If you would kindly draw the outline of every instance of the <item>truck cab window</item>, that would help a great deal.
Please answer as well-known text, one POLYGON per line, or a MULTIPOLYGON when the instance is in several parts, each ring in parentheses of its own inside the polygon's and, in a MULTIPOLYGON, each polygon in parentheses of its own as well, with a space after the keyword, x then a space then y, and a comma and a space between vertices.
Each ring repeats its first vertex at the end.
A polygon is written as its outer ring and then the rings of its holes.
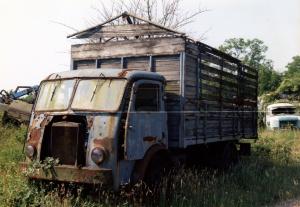
POLYGON ((160 110, 159 105, 160 101, 159 100, 159 85, 155 84, 140 84, 138 88, 135 95, 136 95, 135 104, 135 111, 158 111, 160 110))

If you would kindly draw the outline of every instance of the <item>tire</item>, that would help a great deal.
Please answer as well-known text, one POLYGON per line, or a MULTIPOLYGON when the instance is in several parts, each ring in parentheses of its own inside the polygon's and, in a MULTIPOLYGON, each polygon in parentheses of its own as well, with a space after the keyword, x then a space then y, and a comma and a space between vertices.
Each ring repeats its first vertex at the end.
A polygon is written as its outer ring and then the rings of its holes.
POLYGON ((227 142, 223 147, 221 160, 220 158, 220 165, 219 163, 220 168, 226 170, 238 163, 239 159, 239 156, 238 151, 235 144, 231 142, 227 142))
POLYGON ((161 182, 164 176, 168 175, 169 174, 171 169, 172 169, 172 161, 168 153, 166 152, 159 152, 152 158, 147 167, 146 174, 145 172, 144 182, 150 187, 157 187, 161 182))

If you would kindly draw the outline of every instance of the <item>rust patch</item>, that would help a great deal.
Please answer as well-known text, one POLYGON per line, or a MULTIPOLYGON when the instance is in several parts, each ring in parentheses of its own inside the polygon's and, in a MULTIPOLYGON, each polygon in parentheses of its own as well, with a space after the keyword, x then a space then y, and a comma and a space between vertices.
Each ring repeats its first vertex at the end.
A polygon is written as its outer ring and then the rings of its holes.
POLYGON ((146 137, 144 137, 143 140, 149 142, 156 142, 157 138, 158 137, 148 136, 146 137))
MULTIPOLYGON (((110 169, 90 169, 85 167, 80 169, 74 167, 66 166, 54 166, 52 171, 45 173, 45 171, 40 169, 35 170, 35 172, 28 176, 33 179, 54 180, 66 182, 84 183, 91 184, 100 184, 104 185, 111 186, 113 181, 112 176, 112 170, 110 169)), ((29 167, 27 163, 21 161, 20 166, 21 171, 26 171, 29 167)))
POLYGON ((45 127, 47 124, 47 118, 44 118, 40 124, 41 127, 45 127))
POLYGON ((111 138, 106 137, 104 138, 96 138, 93 140, 95 147, 102 147, 106 150, 111 153, 112 151, 113 139, 111 138))
POLYGON ((94 116, 88 116, 86 117, 87 119, 87 127, 88 129, 92 128, 94 120, 94 116))
POLYGON ((37 146, 41 137, 41 128, 34 128, 32 129, 31 129, 29 137, 29 141, 28 142, 33 145, 37 146))
POLYGON ((118 72, 118 77, 120 77, 124 78, 127 74, 129 71, 133 71, 135 69, 125 69, 127 70, 122 70, 119 74, 118 72))

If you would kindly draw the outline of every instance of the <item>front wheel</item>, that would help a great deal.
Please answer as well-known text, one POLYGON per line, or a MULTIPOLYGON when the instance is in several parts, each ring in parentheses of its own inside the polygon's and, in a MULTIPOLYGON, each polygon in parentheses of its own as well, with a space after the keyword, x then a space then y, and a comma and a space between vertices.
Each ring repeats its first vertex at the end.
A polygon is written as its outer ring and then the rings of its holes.
POLYGON ((149 163, 145 174, 144 181, 148 186, 153 187, 157 187, 162 181, 164 177, 165 176, 169 174, 172 167, 172 161, 169 154, 166 152, 161 152, 159 153, 158 153, 153 157, 149 163))

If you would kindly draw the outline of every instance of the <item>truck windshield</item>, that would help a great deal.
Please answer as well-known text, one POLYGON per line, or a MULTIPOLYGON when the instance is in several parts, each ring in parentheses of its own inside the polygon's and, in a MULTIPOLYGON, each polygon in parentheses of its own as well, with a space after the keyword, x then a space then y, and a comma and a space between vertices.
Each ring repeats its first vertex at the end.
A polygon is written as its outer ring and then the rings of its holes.
POLYGON ((51 81, 42 83, 35 109, 35 110, 39 111, 52 110, 63 110, 67 109, 74 89, 75 81, 76 80, 60 80, 56 81, 51 81))
POLYGON ((272 110, 272 114, 274 115, 283 114, 295 114, 295 108, 285 107, 286 108, 280 107, 282 108, 277 108, 272 110))
POLYGON ((125 79, 93 79, 89 80, 80 80, 77 88, 75 94, 71 107, 74 110, 86 110, 107 111, 114 111, 118 110, 120 103, 122 99, 126 82, 125 79))

